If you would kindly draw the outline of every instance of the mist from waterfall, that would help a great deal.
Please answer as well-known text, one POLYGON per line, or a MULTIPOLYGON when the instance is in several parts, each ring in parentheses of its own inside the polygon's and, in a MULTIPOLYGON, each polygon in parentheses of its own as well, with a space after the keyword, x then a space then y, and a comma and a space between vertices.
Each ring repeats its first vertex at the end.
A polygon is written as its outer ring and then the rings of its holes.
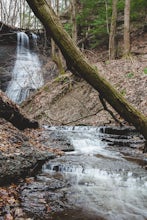
MULTIPOLYGON (((23 32, 18 32, 17 35, 17 49, 16 60, 12 73, 12 78, 7 88, 6 93, 9 98, 16 103, 20 104, 23 101, 29 96, 30 92, 35 90, 39 88, 43 85, 43 77, 41 71, 41 63, 39 59, 38 55, 30 50, 29 42, 29 38, 27 34, 23 32)), ((33 44, 36 45, 36 35, 32 33, 33 44)))

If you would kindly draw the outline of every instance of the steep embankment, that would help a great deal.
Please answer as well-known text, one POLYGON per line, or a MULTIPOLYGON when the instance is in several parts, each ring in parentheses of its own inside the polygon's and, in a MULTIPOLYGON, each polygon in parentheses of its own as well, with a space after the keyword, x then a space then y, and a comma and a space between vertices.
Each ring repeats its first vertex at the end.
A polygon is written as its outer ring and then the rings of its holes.
MULTIPOLYGON (((23 106, 26 112, 44 124, 57 125, 69 125, 81 124, 90 125, 102 125, 115 122, 114 121, 111 116, 106 111, 102 110, 103 107, 99 100, 98 93, 90 86, 82 80, 71 76, 67 74, 66 76, 62 76, 57 78, 51 82, 47 83, 41 90, 28 101, 23 106)), ((110 81, 131 103, 143 113, 147 116, 147 108, 146 110, 147 102, 147 68, 146 64, 147 56, 146 54, 136 57, 131 57, 127 59, 123 59, 103 62, 96 62, 94 65, 99 69, 100 73, 110 81)), ((89 56, 92 55, 90 51, 89 56)))

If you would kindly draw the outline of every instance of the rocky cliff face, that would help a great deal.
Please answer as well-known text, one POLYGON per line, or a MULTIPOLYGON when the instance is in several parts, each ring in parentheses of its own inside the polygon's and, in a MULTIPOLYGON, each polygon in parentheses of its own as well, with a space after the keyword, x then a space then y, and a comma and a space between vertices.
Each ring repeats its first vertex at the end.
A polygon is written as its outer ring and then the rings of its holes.
POLYGON ((11 74, 15 63, 16 57, 17 36, 17 32, 22 30, 17 29, 17 28, 6 25, 0 22, 0 89, 3 91, 5 91, 11 78, 11 74))
POLYGON ((0 44, 0 89, 3 91, 5 91, 9 82, 11 79, 11 74, 14 64, 15 60, 15 56, 16 46, 14 45, 9 44, 7 45, 1 45, 1 42, 0 44))
POLYGON ((1 23, 0 21, 1 30, 0 31, 0 89, 4 91, 5 91, 9 82, 11 78, 11 72, 13 68, 15 60, 17 36, 15 30, 13 30, 13 28, 1 23))

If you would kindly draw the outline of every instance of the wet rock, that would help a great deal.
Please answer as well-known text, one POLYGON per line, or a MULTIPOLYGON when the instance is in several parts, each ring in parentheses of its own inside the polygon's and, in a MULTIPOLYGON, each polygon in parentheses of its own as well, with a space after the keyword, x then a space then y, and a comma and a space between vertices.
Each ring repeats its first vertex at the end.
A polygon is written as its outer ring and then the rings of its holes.
POLYGON ((108 137, 104 138, 102 138, 102 140, 107 142, 109 145, 114 146, 118 146, 125 147, 123 146, 129 147, 136 148, 138 144, 139 145, 144 144, 144 140, 133 140, 127 139, 129 140, 123 139, 117 139, 117 137, 114 138, 108 137))
POLYGON ((100 132, 106 134, 120 135, 124 135, 122 136, 127 135, 136 134, 137 132, 135 128, 131 127, 125 127, 127 126, 123 127, 119 127, 105 126, 107 127, 102 127, 100 128, 100 132))
POLYGON ((50 219, 52 214, 55 212, 63 211, 67 206, 66 202, 64 201, 64 197, 65 197, 63 192, 59 192, 58 189, 59 189, 66 186, 66 184, 64 180, 55 179, 48 176, 46 180, 41 177, 42 176, 38 177, 38 182, 34 182, 30 184, 26 185, 22 187, 21 200, 21 204, 23 209, 30 217, 33 216, 36 220, 39 216, 39 219, 50 219))
MULTIPOLYGON (((115 146, 110 146, 102 142, 99 142, 99 138, 104 138, 105 134, 98 134, 98 129, 92 127, 85 130, 85 129, 73 127, 64 129, 56 127, 54 131, 47 131, 45 135, 48 135, 49 142, 52 142, 52 146, 55 146, 70 143, 75 147, 76 151, 73 153, 68 153, 47 162, 46 162, 42 168, 42 172, 34 180, 34 182, 22 186, 21 197, 21 204, 25 212, 28 216, 37 219, 62 219, 71 220, 83 219, 87 220, 106 219, 115 219, 116 213, 117 215, 116 219, 126 219, 126 214, 128 219, 137 219, 138 215, 143 212, 140 216, 146 216, 146 204, 141 207, 138 207, 138 214, 136 211, 136 203, 134 198, 140 201, 145 201, 146 195, 145 183, 146 177, 145 163, 141 165, 141 157, 137 162, 131 152, 135 152, 135 148, 128 148, 129 155, 123 156, 120 151, 123 147, 119 148, 115 146), (128 213, 124 211, 125 207, 128 206, 125 210, 130 210, 130 203, 133 211, 128 213), (85 151, 85 147, 90 150, 85 151), (94 147, 96 151, 92 151, 94 147), (81 150, 83 147, 83 154, 81 150), (144 190, 142 195, 142 190, 144 190)), ((110 134, 106 134, 106 139, 110 136, 110 140, 115 141, 115 137, 118 142, 121 142, 120 135, 110 134)), ((132 136, 133 135, 123 135, 124 139, 128 143, 133 141, 132 136)), ((109 142, 105 140, 108 144, 109 142)), ((139 141, 138 136, 137 139, 139 141)))
POLYGON ((37 170, 42 166, 45 161, 51 159, 55 157, 55 155, 51 153, 38 151, 34 148, 29 146, 29 145, 24 146, 21 149, 21 153, 17 155, 17 154, 10 155, 8 156, 0 155, 0 185, 9 184, 7 183, 13 182, 17 180, 21 177, 25 177, 27 175, 34 175, 37 170))
POLYGON ((44 133, 44 141, 43 143, 47 146, 49 146, 53 148, 54 149, 59 149, 65 152, 75 151, 74 150, 74 148, 70 142, 68 138, 66 138, 64 134, 59 132, 57 132, 57 133, 53 131, 45 130, 44 133))
POLYGON ((13 68, 15 61, 15 53, 16 47, 13 45, 0 45, 0 89, 3 91, 5 91, 9 82, 11 79, 11 72, 13 68))
POLYGON ((101 127, 100 130, 100 136, 102 141, 106 141, 108 145, 113 146, 117 146, 126 147, 135 148, 140 147, 144 145, 145 141, 141 135, 137 132, 135 128, 129 127, 121 127, 123 128, 117 127, 113 127, 108 126, 104 127, 101 127))
POLYGON ((0 68, 0 89, 3 91, 5 91, 9 82, 11 79, 11 73, 10 72, 6 72, 3 68, 0 68))

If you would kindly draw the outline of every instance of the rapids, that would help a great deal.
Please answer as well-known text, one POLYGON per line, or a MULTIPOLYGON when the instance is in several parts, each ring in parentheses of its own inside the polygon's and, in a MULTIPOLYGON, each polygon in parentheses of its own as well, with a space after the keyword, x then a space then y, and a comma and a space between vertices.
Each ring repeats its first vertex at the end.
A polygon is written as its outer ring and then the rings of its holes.
MULTIPOLYGON (((39 174, 34 182, 26 187, 22 190, 22 205, 26 211, 41 217, 37 219, 72 220, 97 220, 101 219, 114 220, 143 220, 147 219, 147 180, 146 171, 140 164, 135 161, 129 161, 125 155, 121 151, 119 146, 115 146, 109 145, 109 142, 102 140, 105 138, 115 139, 120 139, 120 135, 103 133, 103 129, 95 127, 46 127, 46 134, 44 134, 50 138, 47 144, 55 148, 66 145, 68 150, 64 156, 51 160, 45 164, 42 169, 42 173, 39 174), (47 203, 50 211, 49 213, 45 213, 43 206, 39 201, 44 199, 47 203)), ((132 144, 134 133, 128 131, 123 138, 132 144)), ((134 146, 136 149, 137 142, 134 140, 134 146)))

